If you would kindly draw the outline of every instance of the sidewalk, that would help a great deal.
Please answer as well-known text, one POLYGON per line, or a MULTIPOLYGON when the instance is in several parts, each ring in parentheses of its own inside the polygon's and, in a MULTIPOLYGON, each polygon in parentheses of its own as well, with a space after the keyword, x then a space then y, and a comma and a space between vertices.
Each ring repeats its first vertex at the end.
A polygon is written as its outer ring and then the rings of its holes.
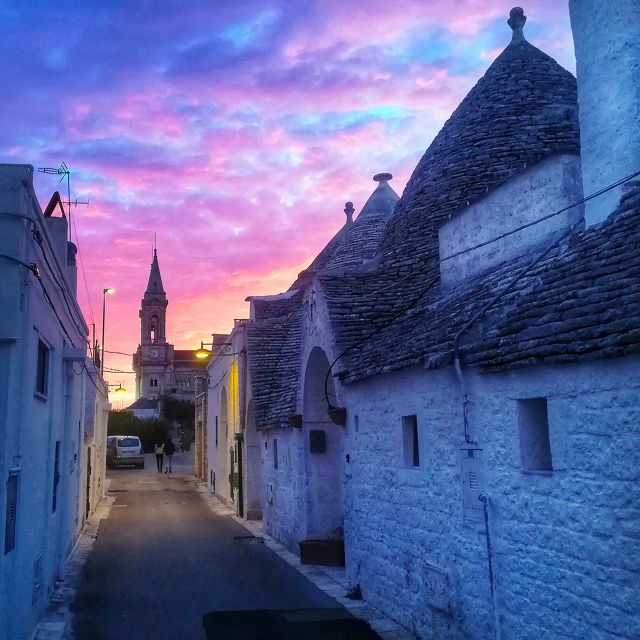
POLYGON ((210 492, 205 482, 196 481, 196 487, 211 510, 217 515, 230 517, 256 537, 263 539, 265 545, 319 588, 335 600, 356 618, 366 621, 383 640, 416 640, 415 636, 371 605, 362 600, 354 600, 346 597, 348 586, 346 571, 343 567, 336 567, 302 564, 299 557, 264 532, 262 521, 248 521, 235 515, 235 512, 210 492))
MULTIPOLYGON (((35 630, 32 640, 73 640, 72 622, 73 616, 69 608, 75 600, 82 574, 83 568, 96 540, 101 520, 108 517, 115 498, 107 495, 102 501, 92 516, 87 520, 68 561, 65 579, 57 582, 46 611, 35 630)), ((107 480, 106 488, 107 492, 109 488, 109 480, 107 480)))

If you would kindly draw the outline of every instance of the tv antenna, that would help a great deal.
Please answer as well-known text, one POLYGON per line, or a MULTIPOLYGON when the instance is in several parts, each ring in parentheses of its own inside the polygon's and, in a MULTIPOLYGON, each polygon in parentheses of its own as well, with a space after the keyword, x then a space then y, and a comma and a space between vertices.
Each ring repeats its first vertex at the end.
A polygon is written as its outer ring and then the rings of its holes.
POLYGON ((63 205, 67 205, 67 211, 69 219, 68 227, 69 235, 69 241, 72 241, 71 207, 73 205, 77 207, 79 205, 90 205, 89 201, 83 201, 76 199, 72 201, 70 194, 70 170, 64 161, 58 168, 44 167, 38 168, 38 171, 46 174, 60 175, 60 182, 66 178, 67 184, 67 190, 68 200, 62 202, 63 205))

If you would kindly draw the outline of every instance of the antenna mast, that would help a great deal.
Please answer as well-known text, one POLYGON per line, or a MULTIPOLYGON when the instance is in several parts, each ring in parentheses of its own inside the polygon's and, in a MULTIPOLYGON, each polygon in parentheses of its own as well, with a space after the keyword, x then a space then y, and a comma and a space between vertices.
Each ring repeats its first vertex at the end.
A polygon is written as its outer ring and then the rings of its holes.
POLYGON ((66 202, 63 201, 62 204, 67 205, 67 210, 69 221, 68 225, 69 241, 72 241, 71 205, 89 205, 89 201, 80 201, 76 198, 73 202, 71 199, 70 192, 70 171, 65 162, 62 162, 60 166, 57 168, 44 167, 38 168, 38 171, 47 174, 61 175, 60 182, 66 178, 67 184, 67 193, 68 197, 66 202))

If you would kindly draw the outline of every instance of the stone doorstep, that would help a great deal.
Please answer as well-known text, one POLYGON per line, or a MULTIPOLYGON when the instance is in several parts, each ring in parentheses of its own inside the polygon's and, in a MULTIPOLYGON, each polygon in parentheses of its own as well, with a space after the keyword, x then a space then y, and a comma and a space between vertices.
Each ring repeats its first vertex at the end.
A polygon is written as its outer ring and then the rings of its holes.
POLYGON ((304 565, 300 563, 300 559, 283 545, 264 532, 262 524, 255 521, 247 521, 237 516, 233 510, 224 504, 209 491, 205 483, 196 482, 197 490, 205 495, 205 501, 216 515, 227 515, 255 536, 263 537, 266 546, 273 551, 291 566, 301 573, 355 617, 365 621, 380 635, 383 640, 416 640, 415 636, 364 600, 352 600, 345 597, 347 588, 345 570, 335 567, 323 567, 319 565, 304 565))

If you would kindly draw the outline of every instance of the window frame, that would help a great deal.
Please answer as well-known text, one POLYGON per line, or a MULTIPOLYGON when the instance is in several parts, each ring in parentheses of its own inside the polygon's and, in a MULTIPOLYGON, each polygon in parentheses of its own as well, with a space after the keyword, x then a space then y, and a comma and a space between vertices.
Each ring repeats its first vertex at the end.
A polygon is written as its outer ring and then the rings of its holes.
POLYGON ((517 399, 518 439, 519 443, 520 465, 523 474, 552 475, 554 471, 547 397, 533 397, 517 399))
POLYGON ((38 338, 35 383, 35 387, 34 394, 41 399, 48 399, 51 354, 52 348, 39 335, 38 338))
POLYGON ((411 414, 402 416, 402 463, 404 467, 408 469, 418 469, 422 468, 421 464, 420 445, 420 432, 418 418, 417 414, 411 414))

